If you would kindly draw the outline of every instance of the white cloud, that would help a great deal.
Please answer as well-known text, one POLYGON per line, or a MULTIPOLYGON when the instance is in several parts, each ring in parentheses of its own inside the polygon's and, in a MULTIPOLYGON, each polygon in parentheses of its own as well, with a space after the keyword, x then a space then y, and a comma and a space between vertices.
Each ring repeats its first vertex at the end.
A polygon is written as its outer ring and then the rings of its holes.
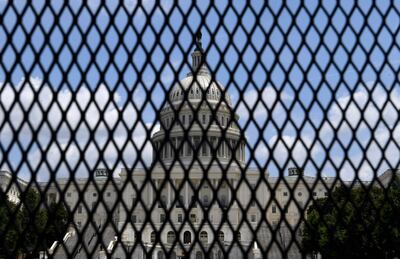
MULTIPOLYGON (((381 84, 369 83, 360 87, 355 92, 339 97, 334 105, 329 108, 327 119, 321 121, 320 127, 314 129, 288 130, 287 126, 283 129, 276 129, 281 134, 266 132, 262 135, 268 144, 259 144, 254 150, 255 158, 259 161, 275 160, 277 168, 283 168, 287 159, 289 161, 286 167, 295 165, 306 166, 306 173, 320 173, 333 176, 339 176, 344 180, 353 180, 356 175, 363 180, 371 180, 375 174, 380 174, 389 168, 399 167, 400 125, 400 92, 397 88, 388 92, 381 84), (327 161, 327 159, 331 159, 324 167, 320 172, 317 167, 327 161), (333 164, 340 167, 338 171, 334 169, 333 164)), ((268 117, 279 126, 282 121, 286 121, 289 116, 286 111, 281 108, 285 102, 291 100, 290 96, 280 95, 272 88, 266 88, 261 95, 269 110, 275 102, 279 103, 270 115, 264 107, 256 104, 260 94, 255 90, 246 91, 244 98, 250 108, 255 108, 253 115, 257 123, 260 119, 268 117)), ((250 116, 244 105, 239 111, 246 121, 250 116)), ((306 121, 310 122, 315 114, 307 114, 306 121)), ((290 115, 292 119, 298 111, 294 108, 290 115)))
POLYGON ((329 117, 332 124, 337 128, 341 121, 346 120, 352 128, 356 128, 360 121, 364 121, 368 126, 373 127, 380 122, 385 122, 393 126, 398 118, 397 112, 400 108, 400 95, 398 91, 392 90, 388 93, 386 89, 382 85, 370 83, 359 88, 355 93, 338 98, 337 102, 332 107, 329 114, 329 117), (367 90, 371 91, 370 94, 367 90))
MULTIPOLYGON (((238 105, 237 113, 242 121, 247 121, 250 117, 251 112, 254 119, 261 124, 265 122, 268 116, 275 116, 278 120, 281 113, 285 112, 283 108, 283 103, 292 99, 293 98, 284 91, 279 92, 272 86, 267 86, 259 92, 255 89, 251 89, 244 92, 243 101, 238 105), (272 111, 272 114, 268 114, 267 108, 272 111), (245 103, 248 107, 248 108, 243 104, 245 103), (260 98, 260 102, 256 102, 259 100, 260 98)), ((233 104, 235 106, 237 105, 233 104)))
MULTIPOLYGON (((30 78, 27 82, 21 83, 16 86, 0 84, 0 100, 4 108, 0 108, 0 125, 4 124, 0 132, 1 136, 0 143, 3 147, 16 147, 16 141, 12 142, 13 136, 26 149, 33 138, 35 147, 27 150, 29 163, 35 168, 40 165, 41 161, 46 160, 51 169, 55 169, 61 160, 73 167, 82 162, 86 162, 92 169, 96 167, 96 162, 101 158, 102 165, 106 164, 110 166, 120 165, 121 157, 127 166, 132 165, 137 156, 134 144, 138 148, 145 147, 140 155, 146 162, 150 162, 152 149, 147 141, 148 136, 145 128, 151 128, 151 123, 145 124, 139 123, 135 125, 137 118, 137 112, 131 102, 123 106, 121 102, 121 95, 115 92, 112 96, 105 85, 101 85, 93 92, 84 86, 80 87, 75 93, 68 89, 65 89, 55 92, 47 85, 43 85, 41 80, 37 78, 30 78), (17 135, 12 129, 20 129, 17 135), (47 151, 44 155, 40 149, 47 151)), ((41 165, 39 178, 45 179, 48 174, 46 167, 41 165)), ((57 170, 57 176, 68 176, 68 170, 64 165, 63 170, 57 170)), ((16 152, 16 156, 21 156, 20 152, 16 152)), ((4 163, 1 167, 8 167, 4 163)), ((12 165, 14 161, 8 161, 12 165)))

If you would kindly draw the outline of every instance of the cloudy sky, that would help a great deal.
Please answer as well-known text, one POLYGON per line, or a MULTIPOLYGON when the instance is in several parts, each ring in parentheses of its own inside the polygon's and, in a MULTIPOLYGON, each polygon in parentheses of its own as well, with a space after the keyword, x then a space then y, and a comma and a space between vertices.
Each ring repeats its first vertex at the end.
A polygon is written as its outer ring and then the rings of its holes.
POLYGON ((163 104, 169 88, 189 72, 190 54, 193 49, 193 35, 201 27, 209 68, 232 96, 235 112, 239 114, 241 127, 246 133, 248 144, 248 163, 274 175, 284 172, 291 166, 303 167, 308 175, 321 174, 351 180, 357 174, 361 179, 368 180, 390 168, 399 168, 400 127, 399 122, 400 97, 399 76, 400 54, 398 33, 400 22, 399 5, 393 6, 387 1, 380 1, 373 7, 366 2, 354 8, 351 1, 343 1, 339 7, 332 0, 317 7, 312 0, 301 7, 295 0, 282 7, 278 0, 267 7, 257 0, 248 7, 236 1, 233 7, 222 1, 212 7, 207 1, 193 8, 183 2, 176 6, 170 1, 163 1, 158 5, 148 0, 139 5, 137 1, 125 1, 124 6, 117 6, 112 0, 102 7, 99 1, 92 0, 85 6, 77 0, 64 7, 62 1, 51 1, 52 6, 45 6, 38 0, 26 8, 26 3, 19 1, 10 7, 6 1, 0 1, 0 64, 0 168, 10 170, 27 179, 37 172, 36 179, 47 180, 50 175, 67 176, 69 172, 86 175, 95 168, 106 166, 117 169, 123 167, 141 167, 151 160, 151 148, 147 138, 159 127, 156 114, 163 104), (19 16, 22 24, 16 23, 19 16))

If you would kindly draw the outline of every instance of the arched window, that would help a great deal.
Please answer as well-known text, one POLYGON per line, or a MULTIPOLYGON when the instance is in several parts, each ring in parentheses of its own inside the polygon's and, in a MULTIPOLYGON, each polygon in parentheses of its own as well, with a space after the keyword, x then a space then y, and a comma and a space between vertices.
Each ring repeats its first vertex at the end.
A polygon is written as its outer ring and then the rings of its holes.
POLYGON ((184 234, 184 244, 190 244, 191 242, 191 232, 189 231, 185 231, 184 234))
POLYGON ((175 241, 176 236, 174 232, 173 231, 169 231, 167 234, 167 243, 169 244, 173 244, 175 241))
POLYGON ((196 254, 196 259, 202 259, 202 252, 201 251, 197 251, 196 254))
POLYGON ((154 230, 152 233, 151 231, 150 241, 153 245, 154 244, 156 239, 156 236, 154 230))
POLYGON ((157 259, 164 259, 164 255, 162 251, 158 251, 157 255, 157 259))
POLYGON ((219 241, 224 242, 224 234, 221 230, 218 235, 219 239, 219 241))
POLYGON ((208 244, 208 233, 206 231, 202 231, 200 234, 200 241, 204 244, 208 244))

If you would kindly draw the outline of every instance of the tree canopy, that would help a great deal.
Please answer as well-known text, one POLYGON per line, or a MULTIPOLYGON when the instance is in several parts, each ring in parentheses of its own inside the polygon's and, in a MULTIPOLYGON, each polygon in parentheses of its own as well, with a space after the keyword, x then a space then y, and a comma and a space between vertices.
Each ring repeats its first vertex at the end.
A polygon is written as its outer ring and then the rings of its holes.
POLYGON ((325 258, 393 258, 400 255, 400 180, 396 177, 387 188, 373 186, 361 186, 353 187, 341 186, 336 188, 328 198, 315 200, 308 210, 304 226, 302 242, 303 248, 306 252, 311 253, 318 252, 325 258))
POLYGON ((0 258, 15 258, 21 255, 29 258, 36 256, 39 251, 49 248, 55 240, 61 240, 67 229, 68 215, 65 205, 56 203, 46 206, 41 202, 41 198, 38 192, 33 189, 28 189, 20 195, 21 202, 18 204, 11 203, 4 194, 0 196, 0 258))

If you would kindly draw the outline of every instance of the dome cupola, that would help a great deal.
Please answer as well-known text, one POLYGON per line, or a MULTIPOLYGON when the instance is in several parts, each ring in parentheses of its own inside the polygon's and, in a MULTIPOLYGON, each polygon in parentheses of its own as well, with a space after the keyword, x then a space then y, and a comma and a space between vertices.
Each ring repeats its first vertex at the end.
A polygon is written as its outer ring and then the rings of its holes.
POLYGON ((222 163, 230 161, 233 157, 238 162, 245 162, 245 146, 241 138, 241 134, 237 124, 238 116, 232 112, 232 103, 231 98, 224 88, 212 75, 206 65, 204 51, 202 47, 201 37, 201 33, 196 34, 196 46, 192 54, 192 63, 191 72, 188 73, 185 78, 175 83, 168 93, 168 100, 166 104, 162 109, 160 113, 160 120, 161 126, 159 131, 154 134, 152 138, 154 150, 153 157, 153 161, 156 156, 156 151, 159 157, 165 164, 176 161, 179 157, 180 161, 191 163, 194 157, 204 163, 217 159, 222 163))

